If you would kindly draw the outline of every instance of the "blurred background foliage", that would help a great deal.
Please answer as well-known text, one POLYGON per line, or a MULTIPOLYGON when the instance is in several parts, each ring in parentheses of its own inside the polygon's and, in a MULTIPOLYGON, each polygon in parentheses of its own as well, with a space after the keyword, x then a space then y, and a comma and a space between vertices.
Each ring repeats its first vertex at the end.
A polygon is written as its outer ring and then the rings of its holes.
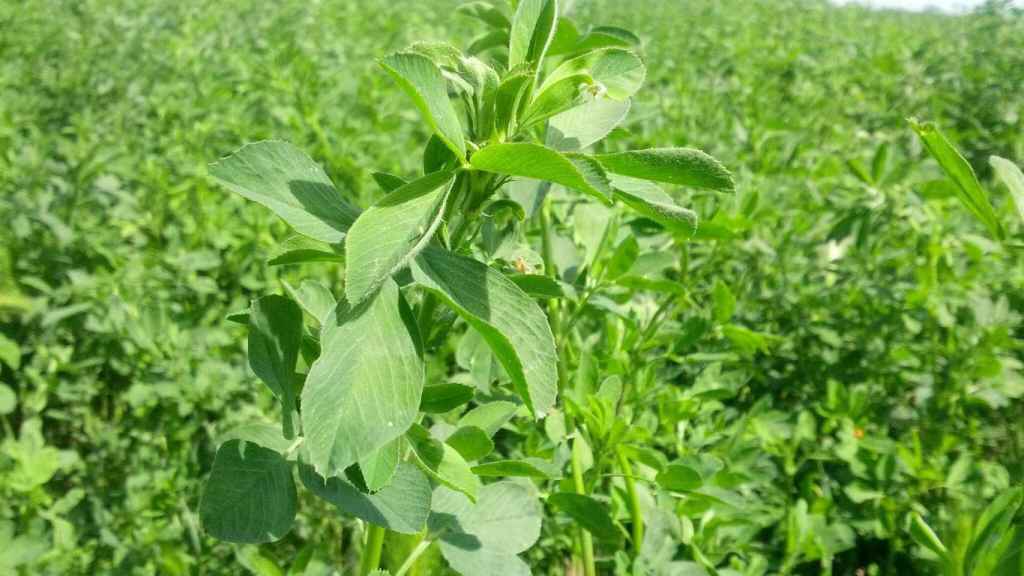
MULTIPOLYGON (((929 554, 907 535, 909 513, 929 513, 929 523, 953 539, 990 500, 1024 481, 1024 379, 1019 341, 1024 279, 1021 255, 996 245, 959 205, 904 121, 910 115, 937 121, 983 177, 1013 235, 1021 233, 1005 191, 989 181, 988 155, 1024 161, 1024 15, 996 1, 963 17, 838 8, 820 0, 578 0, 575 19, 582 24, 615 24, 639 33, 649 74, 626 125, 603 144, 607 149, 668 145, 702 147, 736 172, 739 191, 734 198, 684 193, 705 221, 695 241, 669 253, 670 278, 684 287, 687 305, 661 322, 646 347, 666 360, 649 367, 634 365, 620 335, 667 297, 653 290, 621 288, 579 321, 597 336, 590 355, 572 360, 577 381, 636 368, 643 376, 632 416, 660 452, 690 457, 715 478, 717 497, 680 507, 644 492, 651 519, 649 573, 703 574, 697 554, 733 573, 930 573, 929 554)), ((169 2, 38 0, 0 3, 0 569, 1 574, 236 574, 239 564, 268 575, 267 560, 286 564, 300 549, 313 556, 304 573, 331 573, 352 530, 326 509, 305 501, 299 527, 284 542, 258 550, 213 542, 199 531, 195 509, 219 433, 273 409, 245 361, 244 330, 223 318, 304 270, 266 267, 266 257, 288 232, 272 215, 210 184, 205 166, 247 142, 271 137, 290 140, 320 162, 334 181, 362 206, 379 196, 369 173, 416 171, 425 134, 416 114, 374 60, 413 41, 461 38, 464 47, 477 31, 472 22, 449 18, 457 0, 169 2)), ((563 574, 565 549, 553 517, 528 559, 537 574, 563 574)), ((586 223, 562 213, 561 261, 583 258, 586 223)), ((512 423, 500 438, 512 449, 538 433, 512 423)))

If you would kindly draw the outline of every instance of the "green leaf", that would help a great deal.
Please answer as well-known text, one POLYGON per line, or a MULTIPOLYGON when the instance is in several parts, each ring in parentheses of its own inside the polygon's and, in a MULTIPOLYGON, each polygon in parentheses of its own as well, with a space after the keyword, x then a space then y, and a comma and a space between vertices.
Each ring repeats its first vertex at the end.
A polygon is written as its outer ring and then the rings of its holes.
POLYGON ((0 383, 0 415, 7 415, 12 413, 17 407, 17 397, 14 391, 10 387, 5 384, 0 383))
POLYGON ((532 487, 518 482, 502 481, 481 488, 479 500, 473 506, 461 495, 441 487, 435 490, 433 510, 429 524, 440 532, 439 543, 442 554, 453 569, 465 576, 493 575, 512 576, 528 576, 531 569, 516 555, 532 547, 539 537, 542 518, 542 509, 532 487))
POLYGON ((556 465, 538 458, 526 458, 517 460, 502 460, 480 464, 472 468, 473 472, 479 476, 490 477, 525 477, 551 479, 561 477, 556 465))
POLYGON ((910 532, 911 537, 920 545, 929 549, 945 561, 948 557, 948 550, 931 528, 917 513, 913 513, 911 521, 910 532))
POLYGON ((317 473, 312 466, 302 465, 298 473, 302 483, 318 497, 336 506, 339 510, 372 524, 405 534, 419 533, 425 527, 431 504, 431 488, 428 478, 412 464, 403 462, 398 467, 390 483, 374 494, 366 494, 341 477, 324 478, 317 473))
POLYGON ((429 413, 445 413, 471 401, 475 393, 475 389, 470 386, 454 383, 438 384, 424 387, 420 408, 421 411, 429 413))
POLYGON ((913 129, 918 135, 932 156, 939 164, 948 177, 957 185, 957 195, 962 204, 987 228, 992 236, 1001 241, 1004 237, 1004 231, 985 192, 982 188, 972 167, 936 127, 933 123, 919 123, 911 118, 910 122, 913 129))
POLYGON ((357 305, 367 298, 395 273, 406 266, 411 259, 428 244, 442 219, 446 199, 456 176, 451 172, 435 172, 394 190, 364 212, 351 228, 345 243, 346 259, 346 296, 352 305, 357 305))
POLYGON ((697 214, 691 210, 678 206, 673 199, 658 186, 647 181, 619 175, 611 175, 611 181, 615 191, 615 197, 629 207, 643 216, 656 222, 672 232, 678 233, 690 238, 696 231, 698 220, 697 214))
POLYGON ((1011 525, 1018 512, 1024 504, 1024 487, 1017 487, 1007 491, 994 500, 984 511, 976 523, 974 529, 973 537, 964 558, 964 563, 968 573, 974 573, 976 568, 981 564, 988 566, 994 566, 999 559, 987 557, 995 550, 1002 548, 996 545, 1013 529, 1011 525))
POLYGON ((716 279, 712 292, 713 300, 714 317, 717 322, 722 323, 726 323, 732 318, 736 305, 736 298, 728 286, 719 279, 716 279))
POLYGON ((482 1, 473 1, 457 6, 455 10, 456 13, 478 19, 496 28, 508 28, 511 24, 507 16, 500 10, 491 3, 482 1))
POLYGON ((295 391, 292 383, 302 338, 303 322, 302 311, 294 301, 283 296, 269 295, 252 302, 250 313, 248 342, 249 362, 253 371, 271 390, 282 403, 284 436, 290 440, 296 433, 292 415, 296 412, 295 391))
POLYGON ((734 191, 734 184, 731 174, 714 158, 699 150, 682 148, 662 148, 603 154, 599 154, 594 156, 608 172, 641 179, 668 183, 691 187, 728 192, 734 191))
MULTIPOLYGON (((407 184, 406 180, 399 176, 383 172, 374 172, 371 175, 383 192, 389 193, 407 184)), ((450 154, 445 144, 434 136, 432 136, 430 142, 437 141, 444 150, 450 154)))
POLYGON ((458 159, 442 140, 436 134, 431 136, 424 148, 422 163, 424 174, 428 174, 453 169, 458 165, 458 159))
POLYGON ((290 531, 296 514, 297 496, 290 465, 281 455, 272 450, 238 440, 230 440, 219 447, 199 505, 200 520, 205 531, 219 540, 240 543, 264 543, 278 540, 290 531))
POLYGON ((588 531, 600 540, 615 542, 622 539, 621 529, 617 527, 605 505, 593 498, 585 495, 565 492, 559 492, 548 497, 547 502, 557 509, 569 516, 574 522, 588 531))
POLYGON ((279 453, 283 455, 291 446, 295 442, 282 436, 281 427, 266 423, 251 423, 234 427, 226 432, 217 439, 218 446, 232 440, 239 440, 254 444, 279 453))
POLYGON ((499 84, 495 97, 495 131, 497 135, 507 136, 511 135, 517 130, 518 122, 517 113, 533 79, 533 74, 525 70, 507 75, 499 84))
POLYGON ((580 156, 570 158, 554 150, 541 145, 530 143, 501 143, 488 145, 471 156, 471 165, 478 169, 513 176, 549 181, 591 195, 607 205, 611 203, 612 192, 607 176, 599 164, 580 156))
POLYGON ((387 70, 414 102, 425 120, 432 129, 460 160, 465 161, 466 149, 461 125, 455 110, 448 96, 445 80, 440 70, 429 58, 421 54, 410 52, 399 52, 383 59, 380 64, 387 70))
POLYGON ((299 305, 303 310, 315 318, 319 324, 323 325, 331 311, 336 307, 337 302, 334 296, 328 288, 318 281, 308 279, 302 281, 297 289, 286 281, 282 281, 286 291, 299 305))
POLYGON ((635 237, 631 235, 625 238, 616 248, 608 262, 606 269, 606 273, 609 280, 615 280, 625 275, 632 268, 640 254, 640 249, 637 241, 635 237))
POLYGON ((21 351, 17 342, 8 338, 0 333, 0 361, 4 362, 10 367, 16 370, 20 367, 21 351))
POLYGON ((547 76, 538 91, 538 99, 548 90, 570 78, 583 75, 592 82, 600 85, 602 93, 615 100, 626 100, 636 93, 643 83, 647 71, 640 58, 631 51, 620 48, 607 48, 590 52, 563 62, 547 76))
POLYGON ((703 485, 703 480, 698 472, 692 468, 678 463, 672 463, 665 467, 665 469, 657 474, 656 481, 660 486, 666 490, 678 492, 684 492, 696 490, 703 485))
POLYGON ((582 97, 581 86, 589 85, 591 80, 589 75, 581 73, 563 78, 559 81, 547 87, 537 95, 527 108, 521 121, 522 127, 530 127, 582 103, 582 97))
POLYGON ((603 139, 617 126, 622 122, 628 113, 631 105, 629 100, 620 101, 602 98, 598 98, 556 115, 549 120, 546 138, 547 146, 562 151, 572 151, 584 149, 603 139))
POLYGON ((406 436, 410 443, 417 462, 426 473, 439 482, 466 495, 471 499, 475 501, 481 487, 481 483, 461 454, 452 447, 438 440, 431 437, 429 431, 418 424, 414 424, 409 430, 406 436))
POLYGON ((417 416, 425 376, 423 365, 414 340, 400 313, 400 293, 394 281, 388 280, 374 298, 353 309, 342 300, 321 328, 322 353, 310 368, 302 394, 302 421, 311 463, 321 475, 329 477, 342 474, 344 469, 405 433, 417 416))
POLYGON ((510 280, 531 297, 539 299, 554 299, 566 297, 566 290, 561 283, 547 276, 531 274, 520 274, 509 276, 510 280))
POLYGON ((1024 174, 1018 166, 1006 159, 996 156, 991 156, 989 161, 996 175, 1003 183, 1009 191, 1013 202, 1022 221, 1024 221, 1024 174))
POLYGON ((464 426, 459 428, 448 437, 445 442, 454 449, 468 462, 476 461, 486 456, 492 452, 494 448, 494 444, 487 433, 479 427, 473 426, 464 426))
POLYGON ((275 248, 273 254, 267 261, 268 265, 273 266, 299 264, 313 262, 344 262, 344 255, 335 251, 332 245, 305 236, 297 235, 289 238, 275 248))
POLYGON ((558 14, 558 8, 556 0, 520 0, 511 23, 510 35, 508 68, 513 69, 522 64, 537 64, 542 60, 555 33, 558 14))
POLYGON ((246 145, 231 155, 210 166, 210 175, 231 190, 272 210, 298 233, 323 242, 339 243, 359 214, 359 210, 344 201, 338 191, 321 168, 300 150, 283 141, 263 141, 246 145))
POLYGON ((480 54, 494 48, 507 46, 509 42, 509 35, 507 31, 503 30, 492 30, 473 39, 467 49, 467 53, 473 55, 480 54))
POLYGON ((494 401, 477 406, 461 417, 459 421, 459 426, 475 426, 484 430, 489 436, 493 436, 515 413, 518 408, 516 404, 506 401, 494 401))
POLYGON ((449 253, 439 249, 429 248, 419 255, 411 266, 414 281, 437 295, 480 333, 508 374, 521 398, 539 419, 554 406, 557 390, 556 355, 553 336, 544 313, 535 301, 499 272, 478 261, 449 253))
POLYGON ((375 492, 388 485, 396 471, 400 462, 404 446, 404 437, 399 437, 378 449, 359 461, 359 468, 366 487, 370 492, 375 492))

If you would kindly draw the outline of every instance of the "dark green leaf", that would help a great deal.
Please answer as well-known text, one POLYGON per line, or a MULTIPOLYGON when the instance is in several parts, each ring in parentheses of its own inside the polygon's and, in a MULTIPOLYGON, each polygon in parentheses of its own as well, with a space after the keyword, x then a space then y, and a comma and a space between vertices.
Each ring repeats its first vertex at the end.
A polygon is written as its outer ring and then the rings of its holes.
POLYGON ((319 497, 334 505, 341 511, 373 524, 404 534, 419 533, 424 527, 430 510, 431 498, 431 489, 429 481, 413 464, 401 463, 387 486, 373 494, 365 494, 343 478, 337 477, 326 479, 316 473, 312 466, 304 465, 300 466, 300 479, 307 488, 319 497))
POLYGON ((599 154, 594 156, 608 172, 645 180, 657 181, 691 187, 728 192, 734 191, 734 183, 731 175, 718 161, 705 153, 695 149, 675 148, 662 148, 604 154, 599 154))
POLYGON ((448 96, 445 80, 441 72, 431 59, 421 54, 412 52, 400 52, 382 59, 381 64, 392 76, 413 101, 428 124, 460 160, 465 160, 466 150, 461 124, 448 96))
POLYGON ((248 342, 249 362, 254 373, 266 384, 282 403, 284 436, 292 439, 296 433, 292 415, 296 409, 296 398, 292 382, 302 338, 303 322, 302 311, 294 301, 283 296, 271 295, 253 301, 251 305, 248 342))

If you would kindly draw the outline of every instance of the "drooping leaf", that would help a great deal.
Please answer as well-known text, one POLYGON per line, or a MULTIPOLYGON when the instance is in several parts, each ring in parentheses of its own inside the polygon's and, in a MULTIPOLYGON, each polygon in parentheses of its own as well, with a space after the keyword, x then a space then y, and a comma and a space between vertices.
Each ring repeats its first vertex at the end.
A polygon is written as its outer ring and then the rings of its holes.
POLYGON ((435 480, 466 495, 471 499, 475 501, 481 487, 481 483, 461 454, 449 445, 432 437, 426 429, 415 423, 406 435, 416 459, 421 468, 435 480))
POLYGON ((349 466, 405 433, 416 417, 424 381, 424 369, 414 340, 400 312, 400 293, 394 281, 388 279, 374 298, 354 308, 342 300, 323 325, 321 332, 322 354, 311 367, 302 394, 302 420, 311 464, 324 476, 338 476, 349 466))
POLYGON ((640 214, 660 224, 670 231, 689 237, 693 235, 697 229, 698 217, 694 211, 678 206, 673 199, 658 186, 647 181, 619 175, 611 175, 611 181, 614 188, 616 198, 640 214))
POLYGON ((250 367, 282 403, 284 436, 292 439, 296 432, 292 416, 296 409, 293 377, 301 343, 303 326, 302 311, 294 301, 283 296, 269 295, 252 302, 250 311, 248 345, 250 367))
POLYGON ((682 148, 662 148, 603 154, 593 156, 608 172, 645 180, 657 181, 691 187, 727 192, 734 192, 734 184, 731 174, 714 158, 699 150, 682 148))
POLYGON ((557 376, 554 340, 544 313, 534 300, 499 272, 478 261, 430 247, 417 257, 412 266, 412 274, 415 282, 436 294, 480 333, 512 380, 516 390, 530 409, 539 417, 548 412, 554 404, 557 391, 557 376))
POLYGON ((351 228, 345 243, 346 261, 346 298, 355 306, 368 297, 396 272, 407 265, 410 260, 428 244, 441 221, 447 196, 455 177, 453 172, 436 172, 425 176, 397 189, 363 212, 351 228))
POLYGON ((278 452, 239 440, 230 440, 219 447, 201 498, 199 509, 200 520, 205 531, 219 540, 240 543, 264 543, 278 540, 290 531, 295 517, 297 497, 290 465, 278 452))
POLYGON ((517 7, 511 23, 508 68, 512 69, 524 63, 535 64, 541 61, 549 46, 556 30, 558 9, 556 0, 521 0, 517 7))
POLYGON ((359 210, 342 199, 341 195, 321 168, 300 150, 283 141, 263 141, 247 145, 210 167, 210 175, 233 191, 272 210, 297 232, 326 243, 339 243, 359 214, 359 210))
POLYGON ((300 465, 299 474, 302 484, 319 497, 334 505, 341 511, 373 524, 404 534, 418 533, 424 528, 430 509, 432 490, 428 479, 414 464, 400 463, 389 484, 373 494, 362 493, 358 488, 341 477, 324 478, 317 473, 312 466, 300 465))
POLYGON ((957 195, 962 204, 985 226, 993 237, 1000 240, 1004 238, 1004 231, 990 203, 986 193, 982 188, 972 167, 957 150, 932 123, 921 123, 911 120, 911 126, 918 135, 932 156, 939 164, 948 177, 957 185, 957 195))
POLYGON ((1002 181, 1009 191, 1013 202, 1022 221, 1024 221, 1024 174, 1018 166, 1008 160, 993 155, 989 160, 990 164, 998 178, 1002 181))
POLYGON ((414 102, 427 123, 460 160, 465 160, 466 150, 462 128, 454 108, 448 97, 445 80, 441 72, 431 59, 421 54, 412 52, 399 52, 383 59, 380 64, 387 70, 414 102))
POLYGON ((602 503, 587 495, 565 492, 559 492, 548 497, 547 502, 573 519, 575 523, 582 527, 601 540, 614 542, 622 539, 622 533, 613 520, 606 506, 602 503))
POLYGON ((570 158, 552 149, 536 144, 523 142, 492 144, 481 149, 471 157, 471 165, 478 169, 513 176, 549 181, 590 195, 606 204, 610 204, 612 192, 607 176, 599 164, 580 156, 570 158))
POLYGON ((452 568, 464 576, 494 575, 513 576, 529 576, 530 569, 517 555, 532 546, 540 535, 542 509, 532 487, 517 482, 503 481, 482 487, 477 503, 472 504, 462 495, 439 486, 435 491, 433 508, 429 522, 432 530, 440 533, 439 541, 442 554, 452 568))

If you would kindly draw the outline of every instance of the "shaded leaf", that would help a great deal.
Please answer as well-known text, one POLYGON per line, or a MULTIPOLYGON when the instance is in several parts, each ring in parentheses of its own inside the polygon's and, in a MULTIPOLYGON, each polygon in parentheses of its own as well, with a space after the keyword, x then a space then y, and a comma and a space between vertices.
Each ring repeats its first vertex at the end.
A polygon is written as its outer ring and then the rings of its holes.
POLYGON ((425 526, 430 509, 431 491, 429 480, 416 466, 408 463, 400 463, 390 483, 374 494, 366 494, 341 477, 325 479, 316 473, 312 466, 300 465, 300 478, 304 485, 317 496, 332 504, 343 512, 375 525, 400 533, 411 534, 420 532, 425 526))

